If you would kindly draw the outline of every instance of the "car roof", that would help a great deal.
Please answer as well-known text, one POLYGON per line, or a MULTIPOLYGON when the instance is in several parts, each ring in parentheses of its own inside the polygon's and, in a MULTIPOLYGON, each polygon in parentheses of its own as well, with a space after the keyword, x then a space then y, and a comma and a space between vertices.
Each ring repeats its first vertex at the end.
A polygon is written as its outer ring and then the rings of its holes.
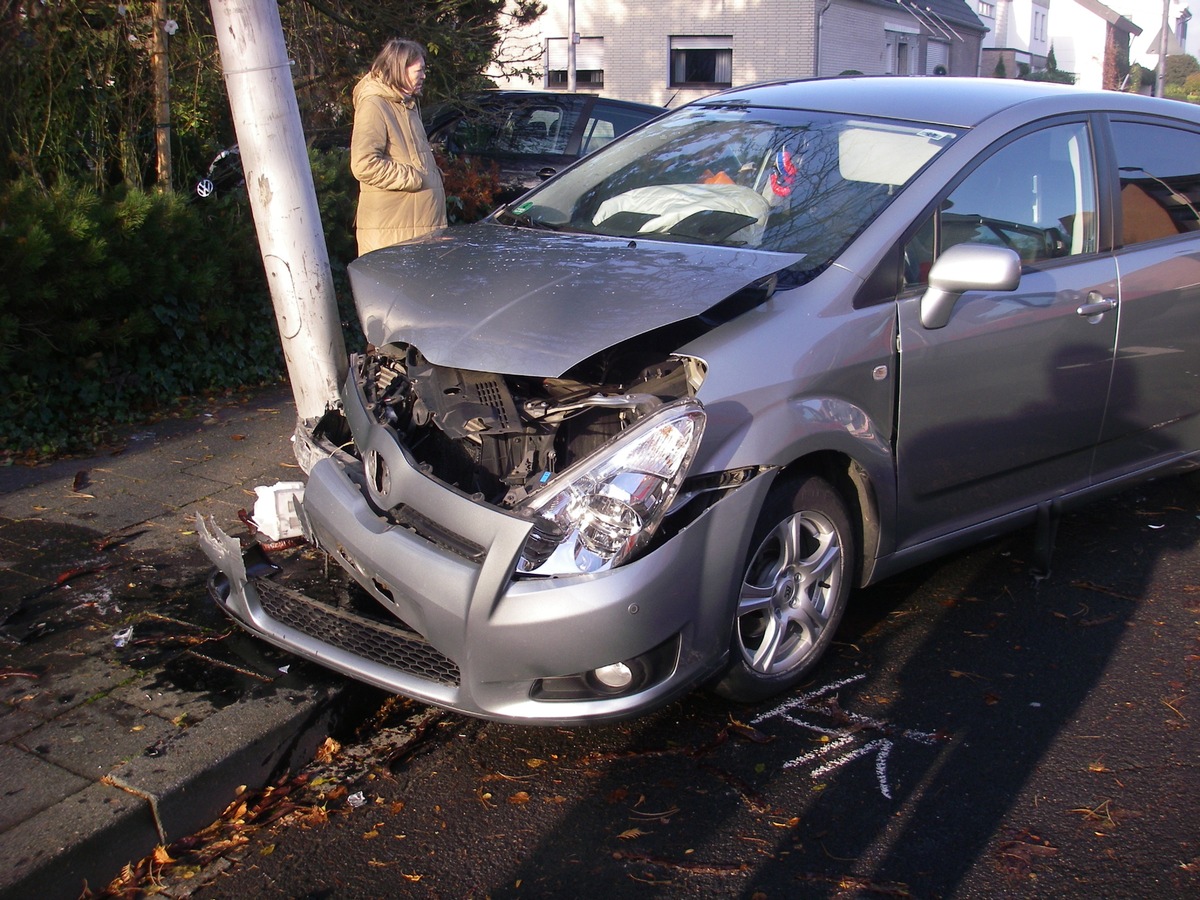
POLYGON ((1149 98, 1140 95, 1113 91, 1087 91, 1074 86, 1012 79, 949 77, 855 76, 764 83, 725 91, 696 101, 690 105, 741 104, 779 108, 814 109, 867 117, 900 118, 968 129, 999 113, 1024 104, 1030 105, 1030 115, 1077 110, 1117 110, 1154 113, 1200 122, 1200 108, 1180 101, 1149 98))
MULTIPOLYGON (((565 91, 546 91, 507 89, 498 89, 479 92, 472 96, 479 97, 498 96, 503 98, 528 99, 541 99, 570 97, 572 93, 565 91)), ((577 91, 577 95, 591 96, 619 106, 661 112, 664 108, 656 105, 622 100, 584 91, 577 91)))
MULTIPOLYGON (((493 102, 499 105, 518 104, 524 102, 535 102, 539 100, 564 100, 574 96, 589 96, 625 108, 642 110, 647 112, 660 113, 664 111, 664 107, 622 100, 588 92, 545 91, 510 89, 492 89, 488 90, 470 92, 457 99, 459 103, 473 103, 477 104, 493 102)), ((450 100, 437 105, 453 106, 456 101, 450 100)))

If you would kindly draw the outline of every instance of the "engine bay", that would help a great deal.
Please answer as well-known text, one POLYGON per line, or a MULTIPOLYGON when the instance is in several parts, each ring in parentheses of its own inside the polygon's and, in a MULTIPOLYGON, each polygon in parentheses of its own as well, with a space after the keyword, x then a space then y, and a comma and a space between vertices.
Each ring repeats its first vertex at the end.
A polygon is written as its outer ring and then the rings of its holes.
POLYGON ((648 355, 632 349, 608 351, 584 362, 562 377, 542 378, 485 373, 432 364, 412 345, 396 344, 371 349, 351 360, 374 418, 394 431, 405 449, 437 478, 500 508, 511 509, 564 469, 587 457, 614 437, 665 404, 694 395, 703 377, 703 363, 690 357, 668 357, 648 362, 648 355))

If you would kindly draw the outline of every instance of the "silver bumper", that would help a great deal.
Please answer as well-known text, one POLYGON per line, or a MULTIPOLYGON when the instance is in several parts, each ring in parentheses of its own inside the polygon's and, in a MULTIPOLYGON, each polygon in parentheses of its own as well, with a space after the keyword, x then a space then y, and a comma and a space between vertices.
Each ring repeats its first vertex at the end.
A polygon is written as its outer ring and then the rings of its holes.
POLYGON ((378 454, 388 476, 364 487, 362 464, 342 457, 321 459, 312 466, 300 510, 306 536, 340 563, 391 616, 365 617, 332 607, 247 574, 238 543, 208 523, 201 526, 202 544, 223 575, 212 583, 216 602, 250 631, 298 655, 384 689, 475 716, 511 722, 570 724, 627 718, 660 706, 717 672, 727 655, 736 589, 755 514, 772 479, 760 476, 729 492, 683 530, 640 559, 604 573, 571 577, 513 579, 514 568, 530 528, 528 521, 462 495, 419 471, 386 429, 369 420, 356 390, 349 386, 343 398, 361 455, 378 454), (656 676, 632 694, 559 699, 538 693, 543 683, 654 654, 660 663, 656 676), (407 527, 396 525, 377 510, 404 507, 407 527))

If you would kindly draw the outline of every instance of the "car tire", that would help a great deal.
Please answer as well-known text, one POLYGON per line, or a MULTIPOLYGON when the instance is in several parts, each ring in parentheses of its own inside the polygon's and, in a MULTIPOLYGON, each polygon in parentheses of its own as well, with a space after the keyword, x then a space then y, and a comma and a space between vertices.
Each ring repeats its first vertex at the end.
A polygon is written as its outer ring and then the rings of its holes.
POLYGON ((831 642, 844 614, 855 571, 855 540, 846 503, 836 489, 821 477, 811 475, 783 482, 770 492, 754 530, 733 620, 730 666, 713 688, 721 696, 740 702, 758 701, 793 687, 815 667, 831 642))

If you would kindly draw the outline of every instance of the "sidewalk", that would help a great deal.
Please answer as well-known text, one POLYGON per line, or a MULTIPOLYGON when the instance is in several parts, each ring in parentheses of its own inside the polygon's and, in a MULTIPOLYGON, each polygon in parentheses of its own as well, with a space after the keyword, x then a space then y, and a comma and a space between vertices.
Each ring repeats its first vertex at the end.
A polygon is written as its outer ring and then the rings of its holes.
POLYGON ((254 486, 302 478, 290 448, 296 413, 288 386, 251 394, 245 403, 130 433, 122 449, 102 457, 62 461, 41 468, 0 468, 0 785, 0 897, 78 897, 85 885, 99 891, 128 863, 215 820, 242 784, 256 786, 312 756, 350 690, 349 683, 242 634, 208 599, 206 582, 211 566, 196 542, 194 515, 210 515, 230 534, 246 536, 237 511, 254 509, 254 486))

